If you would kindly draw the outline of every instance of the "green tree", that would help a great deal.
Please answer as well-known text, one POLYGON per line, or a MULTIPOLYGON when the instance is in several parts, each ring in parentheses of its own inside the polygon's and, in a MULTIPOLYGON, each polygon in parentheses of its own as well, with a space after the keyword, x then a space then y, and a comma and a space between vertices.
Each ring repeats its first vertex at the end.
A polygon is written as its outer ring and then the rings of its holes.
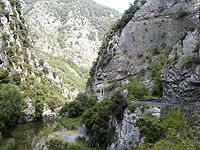
POLYGON ((122 94, 118 91, 116 92, 115 92, 111 98, 111 102, 112 101, 109 105, 108 111, 109 109, 112 113, 114 117, 115 116, 118 122, 121 122, 122 121, 125 108, 127 108, 128 104, 127 101, 122 94))
POLYGON ((67 112, 68 112, 68 116, 71 117, 76 117, 82 115, 82 114, 86 109, 90 108, 96 104, 97 102, 97 98, 92 97, 88 97, 85 93, 79 93, 75 99, 75 100, 69 103, 70 104, 65 104, 62 108, 60 112, 61 114, 61 115, 67 112))
POLYGON ((68 113, 69 117, 76 117, 82 114, 83 110, 84 110, 83 107, 79 101, 73 101, 69 103, 68 108, 69 106, 68 113))
POLYGON ((152 95, 155 96, 162 97, 162 86, 161 75, 162 67, 159 63, 158 65, 152 66, 151 69, 151 76, 154 81, 154 85, 152 87, 152 95))
POLYGON ((100 146, 100 147, 105 149, 111 142, 114 136, 115 127, 114 129, 112 126, 111 128, 109 123, 110 119, 111 112, 108 109, 110 101, 111 103, 110 99, 104 99, 104 100, 98 103, 94 106, 93 107, 86 110, 83 115, 82 120, 82 124, 83 122, 86 126, 86 132, 89 136, 89 143, 90 143, 92 147, 100 146))
POLYGON ((13 83, 17 85, 20 85, 21 81, 21 78, 19 73, 15 72, 14 72, 11 77, 13 83))
POLYGON ((6 69, 6 71, 0 71, 0 84, 3 83, 9 83, 10 79, 9 77, 9 73, 6 69))
POLYGON ((5 125, 8 126, 14 124, 20 116, 22 108, 22 101, 20 92, 18 86, 10 84, 4 84, 1 86, 0 93, 0 127, 0 131, 5 125))
POLYGON ((143 83, 141 83, 137 81, 132 80, 127 86, 129 96, 129 100, 140 99, 145 99, 149 94, 149 90, 148 86, 147 86, 143 83))
POLYGON ((136 124, 139 125, 140 128, 139 129, 140 133, 144 136, 146 136, 145 138, 145 142, 150 143, 154 143, 160 139, 164 134, 164 129, 160 119, 155 116, 152 115, 152 112, 148 112, 142 115, 137 119, 136 124))

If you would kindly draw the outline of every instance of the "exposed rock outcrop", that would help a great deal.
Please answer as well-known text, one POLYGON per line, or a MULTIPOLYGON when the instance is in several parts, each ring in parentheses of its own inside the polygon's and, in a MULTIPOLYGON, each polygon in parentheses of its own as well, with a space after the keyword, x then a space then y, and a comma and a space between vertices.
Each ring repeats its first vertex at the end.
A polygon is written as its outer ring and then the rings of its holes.
MULTIPOLYGON (((111 96, 122 85, 128 83, 130 78, 137 81, 142 81, 152 89, 156 82, 155 78, 152 74, 156 72, 160 72, 156 77, 159 81, 160 86, 159 88, 163 93, 163 99, 165 103, 148 103, 149 107, 142 108, 140 105, 132 112, 126 108, 121 122, 117 122, 115 118, 111 118, 111 126, 115 127, 115 137, 112 144, 108 149, 119 150, 123 150, 136 143, 143 143, 145 140, 145 135, 140 133, 140 129, 136 121, 143 113, 152 111, 153 115, 160 116, 164 113, 165 114, 173 108, 179 108, 187 116, 192 116, 194 111, 199 111, 200 93, 200 54, 199 17, 199 0, 193 0, 189 1, 183 0, 147 0, 142 6, 140 0, 135 2, 136 8, 140 7, 140 9, 135 9, 134 15, 121 31, 110 30, 107 35, 99 52, 99 56, 90 71, 90 79, 88 80, 87 89, 88 94, 97 95, 100 100, 107 96, 111 96), (185 104, 180 106, 175 104, 185 104)), ((85 133, 84 125, 81 129, 82 135, 87 138, 89 138, 85 133)))
MULTIPOLYGON (((137 143, 141 144, 144 143, 145 139, 146 138, 144 134, 140 133, 140 126, 138 125, 137 120, 143 115, 147 113, 150 113, 154 116, 158 118, 163 116, 172 111, 172 109, 180 109, 180 110, 186 117, 190 117, 194 114, 194 111, 199 111, 200 109, 200 104, 199 106, 195 105, 184 105, 168 104, 164 103, 144 102, 136 102, 138 101, 134 102, 133 103, 138 106, 133 110, 125 109, 123 116, 123 120, 120 122, 117 121, 116 118, 111 118, 110 122, 112 127, 115 127, 115 134, 113 142, 109 147, 106 148, 109 150, 124 150, 136 144, 137 143)), ((79 130, 82 138, 83 136, 87 142, 88 139, 89 141, 89 137, 86 133, 86 127, 83 123, 80 127, 79 125, 79 130)), ((191 126, 191 123, 195 120, 191 120, 191 118, 189 123, 188 121, 188 125, 191 126)))
POLYGON ((143 141, 145 137, 142 137, 139 130, 139 126, 136 125, 136 120, 143 114, 148 112, 152 112, 152 114, 158 117, 160 117, 160 112, 161 114, 160 108, 156 107, 143 108, 146 106, 140 106, 139 108, 138 106, 134 112, 132 112, 128 109, 126 109, 124 113, 122 122, 120 124, 116 122, 118 121, 113 122, 113 125, 116 126, 116 142, 112 143, 111 147, 108 149, 115 150, 122 150, 126 148, 124 147, 128 147, 132 145, 135 145, 136 142, 143 142, 143 141))
POLYGON ((169 56, 169 60, 165 65, 162 72, 163 90, 163 99, 168 103, 176 103, 180 104, 187 103, 191 103, 200 102, 200 48, 200 34, 198 30, 196 28, 196 30, 192 32, 188 32, 186 37, 184 39, 174 46, 173 50, 169 56))
MULTIPOLYGON (((135 12, 134 16, 126 25, 122 30, 121 34, 117 33, 106 39, 108 43, 105 48, 100 49, 99 56, 90 73, 90 78, 88 82, 87 90, 88 94, 97 94, 101 100, 105 93, 111 94, 107 90, 116 81, 120 84, 129 77, 131 77, 137 80, 142 77, 148 80, 149 85, 155 84, 150 75, 150 69, 155 67, 157 65, 161 65, 167 60, 161 59, 167 56, 166 55, 168 47, 172 47, 178 43, 181 38, 184 39, 186 34, 191 31, 194 31, 198 24, 199 13, 198 12, 199 9, 198 0, 187 1, 161 0, 147 0, 144 5, 140 5, 140 1, 136 4, 141 8, 135 12)), ((189 51, 193 51, 198 41, 197 37, 187 37, 183 42, 184 47, 182 51, 188 51, 184 53, 185 57, 189 51)), ((197 80, 199 67, 197 66, 189 69, 191 70, 189 71, 185 68, 183 72, 197 72, 192 80, 197 80)), ((188 89, 196 89, 194 93, 198 93, 197 85, 193 85, 188 89)), ((166 64, 163 74, 167 73, 167 66, 166 64)), ((166 91, 168 85, 164 84, 164 90, 166 91)), ((173 100, 180 104, 180 100, 173 100)), ((178 80, 174 79, 174 82, 181 82, 178 80)), ((192 93, 191 93, 185 97, 190 97, 192 93)), ((164 92, 165 98, 168 93, 164 92)), ((195 94, 194 99, 199 95, 195 94)), ((181 99, 184 94, 178 98, 181 99)), ((173 70, 177 70, 173 66, 173 70)), ((166 79, 168 75, 164 75, 166 79)), ((188 85, 184 82, 185 86, 188 85)), ((168 82, 167 80, 163 82, 168 82)), ((189 103, 189 98, 187 103, 189 103)))

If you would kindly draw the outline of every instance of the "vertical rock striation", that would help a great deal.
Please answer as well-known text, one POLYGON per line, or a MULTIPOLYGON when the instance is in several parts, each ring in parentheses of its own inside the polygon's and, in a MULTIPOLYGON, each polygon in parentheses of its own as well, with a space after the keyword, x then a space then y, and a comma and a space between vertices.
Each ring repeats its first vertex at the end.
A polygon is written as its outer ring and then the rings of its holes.
POLYGON ((191 103, 200 102, 200 48, 200 35, 199 30, 196 29, 196 30, 192 32, 188 32, 186 36, 183 40, 178 42, 173 48, 168 61, 165 65, 162 72, 163 90, 163 99, 168 103, 175 103, 180 104, 191 103))

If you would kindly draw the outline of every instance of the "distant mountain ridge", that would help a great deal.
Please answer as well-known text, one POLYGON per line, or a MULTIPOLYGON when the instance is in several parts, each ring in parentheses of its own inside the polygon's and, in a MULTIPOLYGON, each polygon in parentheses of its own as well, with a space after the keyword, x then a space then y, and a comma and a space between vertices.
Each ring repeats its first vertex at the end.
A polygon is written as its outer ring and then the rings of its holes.
POLYGON ((24 0, 24 14, 27 21, 29 25, 33 39, 37 48, 36 54, 41 58, 47 61, 56 71, 62 78, 64 83, 67 85, 67 88, 73 91, 85 91, 85 84, 88 77, 89 67, 91 67, 92 63, 97 56, 98 47, 99 47, 105 33, 108 29, 111 23, 118 19, 121 15, 120 13, 114 10, 104 6, 99 5, 91 0, 24 0))

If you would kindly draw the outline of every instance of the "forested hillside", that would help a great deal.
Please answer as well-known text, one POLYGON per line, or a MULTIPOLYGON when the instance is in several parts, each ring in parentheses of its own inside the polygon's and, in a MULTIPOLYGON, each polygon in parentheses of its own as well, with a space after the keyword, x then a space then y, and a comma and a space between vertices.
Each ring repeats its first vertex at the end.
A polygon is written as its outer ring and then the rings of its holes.
POLYGON ((68 89, 71 91, 71 95, 76 95, 78 91, 85 91, 85 84, 87 80, 88 76, 89 69, 97 55, 98 48, 105 33, 109 28, 110 24, 120 17, 120 13, 114 10, 104 6, 99 5, 91 0, 32 0, 25 0, 24 10, 24 14, 30 29, 31 30, 31 34, 35 42, 37 48, 36 55, 49 63, 53 67, 57 74, 61 76, 68 89))
POLYGON ((1 48, 0 57, 0 131, 14 124, 19 121, 31 121, 43 118, 44 111, 48 110, 55 111, 65 103, 67 99, 68 93, 64 92, 66 88, 63 85, 60 77, 56 75, 53 69, 46 63, 42 59, 38 59, 35 53, 33 44, 30 38, 30 33, 25 23, 25 20, 21 12, 22 5, 21 5, 20 1, 10 0, 5 0, 1 1, 1 5, 0 28, 0 50, 1 48))

